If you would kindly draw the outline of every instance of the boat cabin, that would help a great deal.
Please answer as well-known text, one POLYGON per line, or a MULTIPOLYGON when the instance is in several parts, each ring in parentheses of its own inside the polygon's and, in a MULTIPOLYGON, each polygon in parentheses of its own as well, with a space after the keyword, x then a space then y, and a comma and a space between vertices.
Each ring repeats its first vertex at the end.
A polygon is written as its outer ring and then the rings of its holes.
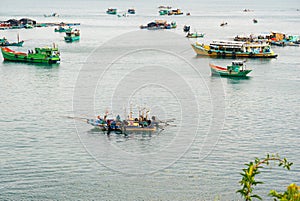
POLYGON ((262 41, 261 42, 253 43, 248 42, 232 41, 213 41, 209 46, 211 50, 223 51, 234 52, 247 52, 255 54, 262 53, 269 53, 271 52, 271 48, 270 45, 262 41))
POLYGON ((232 65, 231 66, 227 66, 227 70, 230 72, 237 72, 245 70, 245 68, 244 61, 232 61, 232 65))
POLYGON ((48 56, 48 57, 57 55, 59 54, 58 50, 59 49, 55 47, 53 48, 45 47, 43 48, 35 48, 35 53, 33 54, 39 54, 48 56))

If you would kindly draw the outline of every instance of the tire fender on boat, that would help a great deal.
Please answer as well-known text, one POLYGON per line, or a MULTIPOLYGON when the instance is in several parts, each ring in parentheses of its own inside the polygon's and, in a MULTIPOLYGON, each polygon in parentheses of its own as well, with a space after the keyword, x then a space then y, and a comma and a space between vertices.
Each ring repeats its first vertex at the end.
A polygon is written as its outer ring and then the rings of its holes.
POLYGON ((15 58, 18 58, 18 55, 14 55, 15 58))
POLYGON ((208 50, 208 54, 212 54, 212 51, 210 50, 208 50))
POLYGON ((225 57, 226 55, 226 53, 224 52, 222 52, 222 57, 225 57))
POLYGON ((254 53, 253 55, 253 52, 250 52, 249 57, 253 57, 254 53))
POLYGON ((217 52, 217 55, 220 56, 222 54, 219 52, 217 52))

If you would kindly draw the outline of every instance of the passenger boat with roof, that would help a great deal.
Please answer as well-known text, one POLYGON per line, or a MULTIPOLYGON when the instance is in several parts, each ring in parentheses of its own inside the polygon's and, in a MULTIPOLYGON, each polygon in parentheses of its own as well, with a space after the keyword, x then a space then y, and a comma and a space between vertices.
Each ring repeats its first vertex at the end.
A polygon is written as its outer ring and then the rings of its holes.
POLYGON ((233 57, 231 58, 239 57, 260 58, 276 58, 278 55, 274 53, 269 44, 260 42, 260 43, 239 42, 235 41, 214 41, 208 45, 198 43, 192 44, 192 47, 197 54, 198 55, 214 56, 225 57, 233 57))

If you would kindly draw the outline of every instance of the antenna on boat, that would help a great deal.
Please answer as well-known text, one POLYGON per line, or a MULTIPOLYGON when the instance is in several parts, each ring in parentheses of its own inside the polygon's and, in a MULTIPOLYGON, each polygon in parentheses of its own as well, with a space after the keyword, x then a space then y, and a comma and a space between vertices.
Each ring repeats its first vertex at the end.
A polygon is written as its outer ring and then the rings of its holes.
POLYGON ((128 118, 127 117, 127 113, 125 105, 123 105, 124 111, 124 119, 128 118))
POLYGON ((132 109, 132 103, 130 103, 130 114, 129 118, 132 119, 132 112, 133 114, 132 109))
POLYGON ((19 32, 17 35, 17 41, 19 44, 20 39, 19 41, 19 32))

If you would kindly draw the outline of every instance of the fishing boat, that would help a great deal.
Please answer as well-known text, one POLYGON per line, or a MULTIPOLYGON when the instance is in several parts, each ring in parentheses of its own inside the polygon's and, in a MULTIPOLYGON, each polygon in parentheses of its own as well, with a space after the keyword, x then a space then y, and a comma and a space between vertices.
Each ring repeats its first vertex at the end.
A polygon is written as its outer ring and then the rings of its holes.
POLYGON ((116 118, 108 118, 108 112, 106 112, 102 119, 99 115, 96 119, 86 119, 86 122, 91 125, 97 128, 99 128, 103 131, 107 131, 108 135, 111 131, 115 131, 120 133, 133 132, 156 131, 158 126, 158 123, 155 116, 152 117, 151 120, 147 117, 150 111, 145 108, 139 110, 139 116, 135 118, 133 118, 132 106, 131 108, 130 108, 130 112, 128 115, 126 119, 122 120, 119 114, 118 116, 117 114, 116 118))
POLYGON ((257 19, 253 19, 253 23, 258 23, 258 20, 257 19))
POLYGON ((0 46, 16 46, 21 47, 23 45, 24 41, 22 40, 23 41, 19 41, 19 36, 18 38, 18 42, 12 42, 12 43, 8 41, 4 36, 1 40, 0 38, 0 46))
POLYGON ((203 38, 205 34, 203 33, 196 33, 198 32, 192 33, 188 32, 186 36, 186 37, 191 38, 203 38))
POLYGON ((117 13, 117 9, 113 8, 108 8, 106 12, 107 14, 116 15, 117 13))
POLYGON ((162 9, 171 9, 173 7, 169 6, 164 6, 162 5, 157 8, 162 9))
POLYGON ((135 14, 135 9, 133 8, 129 8, 131 9, 128 9, 127 13, 128 11, 128 14, 135 14))
POLYGON ((60 27, 54 29, 55 32, 65 32, 70 31, 73 29, 70 27, 66 28, 62 26, 58 26, 60 27))
POLYGON ((44 14, 44 17, 59 17, 59 14, 58 13, 54 13, 49 15, 44 14))
POLYGON ((222 26, 224 26, 229 24, 227 22, 223 22, 219 25, 222 26))
POLYGON ((50 48, 51 47, 37 48, 33 49, 35 50, 28 50, 28 53, 18 52, 10 49, 6 47, 2 47, 1 49, 3 57, 5 61, 23 62, 38 63, 45 63, 52 64, 59 63, 60 61, 60 54, 57 47, 56 48, 54 44, 54 47, 50 48))
POLYGON ((66 42, 70 42, 77 41, 80 39, 80 31, 77 29, 73 30, 75 31, 71 30, 65 32, 66 34, 66 36, 64 38, 66 42))
POLYGON ((214 41, 208 45, 198 43, 192 44, 192 48, 193 48, 197 55, 215 56, 224 57, 233 57, 231 58, 239 57, 260 58, 276 58, 278 55, 274 53, 269 44, 267 43, 251 43, 247 42, 229 41, 214 41))
POLYGON ((159 14, 162 15, 169 15, 167 14, 171 11, 167 9, 161 9, 163 10, 159 10, 159 14))
POLYGON ((185 32, 189 32, 190 30, 190 26, 186 25, 184 25, 183 30, 185 32))
POLYGON ((172 10, 168 12, 168 15, 183 15, 183 12, 179 9, 174 9, 176 10, 172 10))
POLYGON ((167 23, 167 21, 163 20, 156 20, 153 22, 151 22, 146 25, 141 25, 140 28, 143 29, 153 30, 166 29, 172 29, 177 27, 177 25, 175 21, 170 22, 172 23, 167 23))
POLYGON ((231 77, 247 77, 245 76, 253 70, 246 69, 246 66, 244 61, 232 61, 232 64, 226 67, 226 68, 212 64, 210 62, 209 67, 210 65, 212 75, 226 76, 231 77))

